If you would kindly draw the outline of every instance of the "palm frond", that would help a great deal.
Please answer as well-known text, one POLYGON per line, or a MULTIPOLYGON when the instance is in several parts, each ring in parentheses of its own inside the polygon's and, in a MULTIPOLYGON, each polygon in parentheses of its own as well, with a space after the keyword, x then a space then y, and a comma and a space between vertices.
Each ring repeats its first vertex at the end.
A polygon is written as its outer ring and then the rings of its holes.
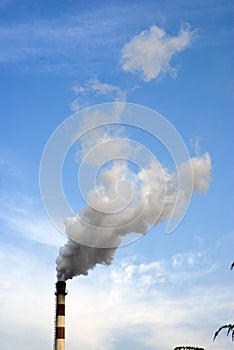
POLYGON ((175 350, 206 350, 204 348, 191 346, 179 346, 175 348, 173 349, 175 350))
POLYGON ((232 342, 234 339, 234 324, 230 324, 228 325, 224 325, 219 328, 218 331, 215 332, 213 340, 214 341, 220 332, 221 330, 226 328, 228 329, 227 332, 227 337, 231 332, 232 336, 232 342))

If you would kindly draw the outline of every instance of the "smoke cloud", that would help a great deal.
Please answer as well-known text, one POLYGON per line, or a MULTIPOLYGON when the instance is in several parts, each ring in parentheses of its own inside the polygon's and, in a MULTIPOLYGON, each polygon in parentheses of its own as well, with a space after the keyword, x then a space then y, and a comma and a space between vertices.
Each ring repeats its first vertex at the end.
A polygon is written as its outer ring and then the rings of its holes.
POLYGON ((96 264, 111 265, 116 249, 123 243, 126 236, 133 233, 140 235, 146 234, 150 228, 171 217, 179 217, 184 206, 190 198, 188 183, 191 183, 189 168, 193 170, 193 191, 200 192, 206 192, 210 182, 211 160, 209 154, 205 152, 203 156, 192 158, 178 166, 176 172, 170 172, 157 161, 151 159, 147 166, 141 168, 134 172, 125 160, 114 160, 110 166, 100 171, 96 185, 87 193, 88 206, 80 210, 76 217, 68 217, 65 221, 66 231, 69 238, 65 246, 61 248, 56 262, 58 279, 66 280, 78 275, 87 275, 89 270, 94 268, 96 264), (181 175, 184 183, 179 185, 178 179, 181 175))

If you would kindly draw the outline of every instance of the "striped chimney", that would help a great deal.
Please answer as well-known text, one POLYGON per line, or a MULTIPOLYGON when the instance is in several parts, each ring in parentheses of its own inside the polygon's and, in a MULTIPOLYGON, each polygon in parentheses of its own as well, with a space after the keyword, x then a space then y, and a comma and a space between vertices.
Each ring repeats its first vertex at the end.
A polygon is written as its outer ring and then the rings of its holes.
POLYGON ((67 295, 66 286, 66 282, 64 281, 58 281, 56 284, 56 293, 55 291, 56 299, 56 311, 55 332, 55 350, 64 350, 65 348, 65 296, 67 295))

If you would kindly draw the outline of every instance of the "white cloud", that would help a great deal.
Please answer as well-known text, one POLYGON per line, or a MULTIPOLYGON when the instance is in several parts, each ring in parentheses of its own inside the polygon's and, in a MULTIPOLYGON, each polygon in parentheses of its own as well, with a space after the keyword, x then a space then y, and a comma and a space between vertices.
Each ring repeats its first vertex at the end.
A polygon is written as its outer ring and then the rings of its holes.
MULTIPOLYGON (((147 284, 150 278, 155 281, 158 277, 153 274, 161 264, 156 262, 150 264, 145 264, 143 269, 151 270, 151 274, 137 271, 138 277, 131 275, 132 267, 128 266, 124 269, 120 266, 113 266, 107 270, 100 266, 94 271, 90 272, 89 279, 83 278, 73 284, 70 289, 68 284, 69 293, 67 299, 67 312, 70 318, 67 324, 71 335, 68 340, 70 350, 79 347, 86 350, 103 349, 119 349, 121 344, 123 349, 133 348, 138 343, 137 349, 156 349, 165 350, 172 349, 177 345, 197 345, 220 350, 220 343, 212 343, 213 333, 217 325, 231 317, 232 291, 223 287, 198 287, 183 292, 183 285, 174 281, 170 283, 170 291, 165 284, 163 289, 147 284)), ((230 339, 222 339, 222 344, 225 349, 231 349, 232 345, 230 339)))
POLYGON ((101 95, 106 98, 110 101, 114 101, 116 102, 121 101, 125 101, 126 97, 126 92, 119 87, 108 83, 103 83, 97 79, 90 79, 82 86, 76 82, 72 89, 74 93, 77 97, 71 102, 70 107, 73 112, 80 110, 88 106, 92 97, 92 96, 101 95))
MULTIPOLYGON (((170 261, 139 262, 137 258, 133 259, 129 258, 115 263, 109 268, 101 266, 90 272, 88 277, 81 277, 67 283, 68 292, 66 306, 66 346, 71 350, 79 348, 86 350, 116 350, 121 349, 126 350, 132 348, 142 350, 158 349, 163 350, 173 349, 177 345, 199 345, 211 350, 232 349, 232 344, 230 338, 221 336, 212 344, 213 333, 220 324, 231 321, 232 313, 232 289, 226 286, 200 287, 197 278, 192 278, 193 282, 197 287, 189 288, 186 282, 173 279, 162 285, 157 285, 158 274, 173 274, 172 266, 170 261)), ((0 265, 1 283, 0 296, 2 301, 0 324, 2 334, 1 343, 4 350, 32 350, 40 350, 51 346, 53 339, 54 305, 54 272, 53 267, 54 251, 50 250, 51 258, 45 258, 42 249, 36 253, 30 252, 30 245, 24 248, 3 244, 0 247, 0 265)), ((183 273, 184 266, 176 268, 183 273)))
POLYGON ((168 260, 153 261, 149 263, 140 263, 140 264, 128 261, 128 264, 122 263, 119 269, 116 267, 112 275, 114 283, 118 284, 128 284, 133 286, 137 283, 145 288, 145 284, 141 281, 147 281, 148 287, 164 286, 168 286, 173 284, 182 283, 193 279, 194 282, 204 276, 206 276, 216 271, 217 265, 209 259, 207 251, 195 251, 193 252, 182 252, 174 255, 168 260))
POLYGON ((98 94, 101 94, 105 96, 109 96, 113 94, 115 95, 115 101, 124 101, 125 99, 125 92, 123 91, 118 87, 117 86, 106 83, 103 83, 96 79, 90 81, 90 88, 98 94))
MULTIPOLYGON (((196 257, 195 253, 189 252, 191 253, 187 253, 177 254, 172 257, 172 264, 174 268, 177 268, 181 266, 182 265, 191 266, 191 267, 195 264, 196 258, 196 257)), ((198 257, 202 255, 200 254, 198 254, 198 257)))
POLYGON ((74 99, 70 104, 70 108, 72 112, 76 112, 84 108, 86 107, 84 106, 86 105, 82 104, 82 102, 81 98, 78 97, 74 99))
POLYGON ((135 37, 123 47, 121 61, 122 69, 127 72, 138 72, 141 74, 141 78, 145 81, 149 81, 160 76, 163 73, 169 73, 175 76, 177 70, 171 66, 171 60, 175 54, 187 48, 191 44, 191 40, 194 33, 188 26, 182 26, 178 35, 174 37, 169 37, 163 29, 153 24, 149 30, 145 30, 135 37))
MULTIPOLYGON (((33 345, 33 350, 39 350, 48 348, 52 338, 54 316, 53 311, 54 303, 53 286, 55 275, 53 268, 53 259, 52 261, 44 257, 41 250, 38 256, 30 250, 31 246, 29 245, 23 248, 1 243, 0 252, 0 268, 1 280, 0 297, 2 302, 0 323, 1 329, 1 348, 5 350, 31 350, 33 345)), ((51 252, 52 260, 54 252, 51 252)))
POLYGON ((190 142, 192 147, 194 151, 196 156, 199 156, 201 153, 201 137, 197 136, 196 136, 192 138, 191 137, 190 142))

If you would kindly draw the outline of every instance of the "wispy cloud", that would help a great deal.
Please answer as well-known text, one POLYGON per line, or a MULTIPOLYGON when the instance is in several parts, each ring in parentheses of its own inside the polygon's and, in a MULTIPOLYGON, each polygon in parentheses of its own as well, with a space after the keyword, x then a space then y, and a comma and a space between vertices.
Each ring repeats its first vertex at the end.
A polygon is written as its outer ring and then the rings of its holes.
MULTIPOLYGON (((75 323, 81 332, 72 332, 71 346, 79 346, 85 349, 119 349, 120 344, 123 344, 121 348, 126 349, 132 348, 136 343, 139 349, 160 349, 164 350, 173 349, 176 345, 185 344, 194 344, 214 349, 220 349, 219 344, 212 344, 212 336, 216 324, 226 317, 231 317, 232 291, 219 286, 212 287, 197 287, 185 291, 179 281, 171 281, 169 290, 165 284, 163 288, 159 288, 156 284, 152 287, 149 276, 155 281, 162 268, 162 262, 152 262, 148 264, 141 264, 133 266, 126 264, 125 269, 122 264, 113 266, 109 271, 103 274, 103 268, 97 268, 96 271, 90 273, 88 286, 87 280, 82 279, 73 286, 71 298, 73 302, 70 321, 68 327, 74 328, 75 323), (93 289, 97 290, 95 297, 95 308, 90 302, 93 297, 93 289), (94 287, 98 284, 99 288, 94 287)), ((226 349, 232 349, 229 341, 223 343, 226 349)))
POLYGON ((1 347, 6 350, 15 349, 24 350, 32 348, 38 350, 44 348, 48 348, 52 338, 53 326, 53 312, 51 312, 54 300, 53 291, 53 282, 54 278, 53 261, 46 258, 41 253, 39 257, 30 251, 30 245, 23 249, 20 246, 5 244, 2 241, 0 249, 0 263, 1 285, 0 295, 2 302, 0 326, 1 324, 1 335, 2 343, 1 347), (40 302, 35 302, 38 296, 38 291, 40 294, 40 302), (40 334, 39 338, 36 334, 40 334))
MULTIPOLYGON (((233 348, 229 338, 221 338, 212 344, 213 331, 223 322, 231 321, 233 301, 231 287, 216 285, 207 287, 199 285, 200 278, 195 270, 191 270, 191 281, 196 285, 192 288, 185 288, 187 281, 182 278, 187 267, 183 265, 174 268, 171 260, 156 260, 146 263, 140 262, 138 257, 129 257, 114 263, 111 267, 97 266, 95 270, 90 271, 89 278, 82 277, 67 284, 68 292, 66 307, 67 346, 72 350, 78 347, 87 350, 103 349, 108 350, 128 349, 132 348, 144 350, 155 349, 165 350, 172 349, 177 345, 188 344, 200 345, 208 349, 218 350, 222 347, 228 350, 233 348), (174 272, 178 278, 171 278, 174 272), (162 277, 167 275, 167 279, 163 281, 162 277), (182 275, 179 279, 179 270, 182 275)), ((0 261, 1 285, 0 296, 3 301, 0 324, 2 332, 1 340, 5 350, 15 349, 15 338, 19 339, 17 350, 30 349, 31 344, 35 344, 34 349, 39 350, 50 347, 53 335, 53 321, 54 313, 52 307, 54 300, 53 285, 54 281, 53 260, 53 253, 51 259, 45 258, 42 253, 39 258, 30 252, 30 245, 26 250, 19 247, 3 244, 0 248, 0 261), (35 303, 35 299, 40 291, 40 303, 35 303), (43 338, 42 343, 36 334, 43 338), (24 312, 26 304, 28 312, 24 312)), ((202 269, 208 269, 203 258, 202 269)))
POLYGON ((190 142, 192 147, 194 151, 196 156, 199 156, 201 153, 201 140, 202 140, 200 136, 194 136, 194 137, 190 139, 190 142))
POLYGON ((35 69, 47 72, 51 70, 55 71, 59 67, 65 71, 74 73, 74 70, 93 65, 101 64, 107 55, 110 59, 111 52, 113 53, 113 45, 121 40, 118 36, 114 35, 118 21, 113 22, 111 18, 104 16, 101 9, 97 9, 93 12, 85 8, 77 13, 65 13, 59 17, 47 18, 29 18, 23 22, 16 22, 0 24, 0 41, 1 45, 0 60, 0 64, 14 64, 18 62, 22 63, 22 67, 31 66, 35 69), (108 46, 110 50, 103 49, 108 46), (27 62, 26 66, 23 65, 27 62))
POLYGON ((36 198, 20 193, 6 192, 2 192, 0 200, 0 215, 1 229, 2 233, 7 232, 8 237, 12 234, 25 239, 35 241, 42 244, 58 247, 65 242, 65 238, 56 230, 50 222, 41 206, 40 202, 36 198))
MULTIPOLYGON (((218 14, 223 18, 231 12, 231 5, 220 0, 215 3, 209 0, 203 2, 203 7, 198 0, 188 4, 178 1, 172 3, 167 1, 159 1, 160 7, 156 1, 138 1, 134 5, 130 2, 102 2, 99 6, 78 4, 74 7, 64 6, 64 11, 59 15, 55 12, 51 18, 30 16, 28 11, 23 22, 16 16, 15 21, 0 23, 0 40, 1 46, 0 63, 8 65, 22 63, 16 67, 28 70, 32 69, 41 72, 55 72, 62 71, 68 74, 81 71, 89 66, 89 71, 93 66, 100 65, 105 69, 107 62, 111 68, 114 61, 118 60, 119 51, 129 37, 129 32, 133 36, 139 28, 155 23, 161 25, 166 19, 168 23, 178 23, 181 19, 186 18, 193 23, 197 23, 206 30, 208 17, 218 14), (166 12, 166 17, 161 15, 166 12)), ((207 38, 210 45, 231 44, 232 34, 229 26, 219 29, 214 36, 212 30, 208 38, 203 34, 197 44, 207 46, 207 38)), ((0 2, 0 8, 5 10, 10 3, 9 11, 21 9, 20 2, 12 0, 5 0, 0 2)), ((150 29, 145 34, 148 42, 150 29)), ((152 76, 147 71, 147 77, 152 76)))
POLYGON ((202 256, 202 253, 198 253, 196 257, 196 254, 192 252, 190 252, 188 253, 177 254, 172 257, 172 264, 174 268, 177 268, 181 266, 182 265, 190 266, 192 267, 195 263, 196 258, 198 258, 202 256))
POLYGON ((211 274, 216 270, 217 266, 214 262, 212 262, 207 251, 191 251, 189 252, 182 252, 171 256, 171 259, 165 260, 153 261, 149 263, 135 263, 128 260, 127 264, 123 261, 121 264, 121 269, 114 271, 118 271, 117 275, 113 275, 113 281, 117 283, 133 285, 138 282, 144 289, 146 285, 154 288, 160 286, 170 286, 177 283, 182 284, 189 280, 194 282, 204 276, 211 274), (118 278, 121 274, 121 279, 118 278))
POLYGON ((101 96, 111 101, 125 101, 126 97, 126 91, 124 91, 119 87, 108 83, 104 83, 96 79, 90 79, 83 85, 81 85, 76 82, 72 89, 74 93, 77 97, 71 102, 70 107, 73 112, 75 112, 85 107, 89 106, 91 99, 92 101, 92 96, 101 96))
POLYGON ((192 36, 194 35, 194 31, 191 30, 189 26, 182 26, 177 36, 171 37, 166 34, 165 30, 155 25, 154 24, 151 28, 142 32, 125 45, 122 51, 121 63, 123 71, 130 72, 138 72, 144 81, 149 81, 160 76, 162 74, 170 73, 174 77, 177 72, 176 68, 172 67, 171 62, 174 55, 179 52, 186 49, 191 43, 192 36))

